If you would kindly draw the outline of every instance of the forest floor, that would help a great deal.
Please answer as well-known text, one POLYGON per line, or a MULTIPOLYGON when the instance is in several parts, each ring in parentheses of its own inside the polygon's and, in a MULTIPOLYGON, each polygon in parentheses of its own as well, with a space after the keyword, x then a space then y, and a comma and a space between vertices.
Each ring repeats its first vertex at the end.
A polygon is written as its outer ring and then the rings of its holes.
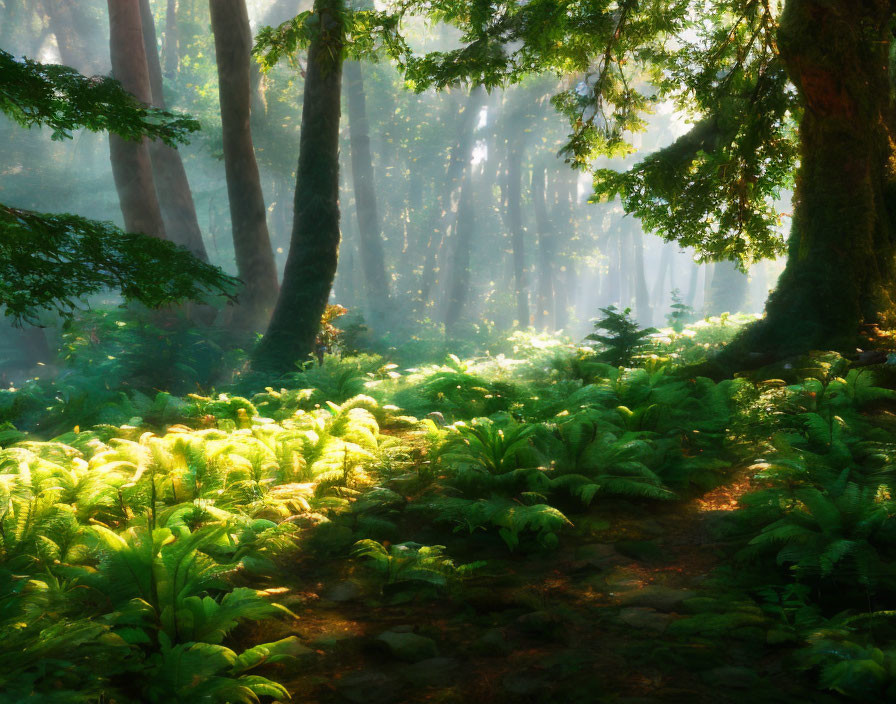
MULTIPOLYGON (((787 664, 788 647, 775 644, 754 602, 741 602, 716 584, 715 574, 726 569, 724 543, 714 542, 713 524, 738 507, 739 500, 752 486, 745 470, 714 490, 663 506, 622 503, 603 513, 569 514, 575 527, 558 550, 510 556, 474 536, 459 536, 448 545, 452 556, 489 560, 485 573, 463 586, 463 600, 422 601, 394 604, 353 577, 353 563, 312 561, 297 566, 290 591, 277 597, 300 617, 296 624, 280 633, 270 631, 277 626, 269 621, 241 634, 253 640, 298 635, 310 646, 303 664, 277 673, 297 701, 377 704, 393 702, 611 702, 630 704, 653 702, 816 702, 837 700, 820 692, 787 664), (742 613, 743 619, 723 618, 717 630, 696 632, 676 627, 698 612, 742 613)), ((445 537, 419 525, 419 538, 445 537)))

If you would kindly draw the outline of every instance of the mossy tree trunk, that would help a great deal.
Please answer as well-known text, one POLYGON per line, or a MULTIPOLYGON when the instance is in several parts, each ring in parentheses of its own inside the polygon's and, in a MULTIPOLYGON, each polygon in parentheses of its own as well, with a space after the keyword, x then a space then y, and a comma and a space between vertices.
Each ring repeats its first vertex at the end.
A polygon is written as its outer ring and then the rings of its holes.
POLYGON ((745 351, 783 356, 815 348, 852 349, 861 338, 861 329, 894 322, 894 296, 896 292, 896 210, 893 94, 888 71, 894 9, 892 0, 788 0, 781 18, 778 41, 781 57, 802 99, 804 111, 800 125, 801 163, 794 195, 794 211, 787 265, 766 306, 766 319, 749 328, 729 354, 745 351))
MULTIPOLYGON (((157 194, 167 234, 172 241, 186 248, 203 261, 209 261, 199 224, 191 189, 179 150, 157 140, 149 143, 149 148, 157 194)), ((140 0, 142 26, 152 97, 152 104, 163 109, 166 107, 163 92, 162 69, 159 56, 153 14, 148 0, 140 0)))
POLYGON ((371 322, 375 328, 381 326, 389 308, 390 288, 385 263, 382 239, 381 223, 377 206, 374 172, 366 107, 366 101, 361 64, 355 60, 345 63, 345 84, 347 99, 352 175, 359 235, 359 246, 367 299, 367 306, 371 316, 371 322))
POLYGON ((237 316, 240 326, 252 329, 264 329, 277 299, 278 287, 276 266, 266 219, 267 215, 250 127, 251 57, 252 39, 245 0, 210 0, 212 30, 214 34, 221 109, 224 161, 235 254, 239 276, 244 283, 240 312, 237 316))
POLYGON ((315 341, 331 290, 337 266, 340 237, 339 222, 339 130, 341 107, 343 21, 341 0, 315 0, 314 11, 319 18, 318 30, 309 47, 305 82, 292 236, 280 294, 268 330, 253 354, 253 366, 257 369, 278 372, 294 369, 297 361, 305 361, 315 348, 315 341))
MULTIPOLYGON (((166 233, 153 179, 152 168, 147 140, 129 141, 115 135, 110 135, 110 153, 113 175, 117 190, 126 230, 166 239, 166 233)), ((153 102, 143 38, 139 0, 108 0, 110 27, 110 53, 113 75, 128 92, 147 105, 153 102)))

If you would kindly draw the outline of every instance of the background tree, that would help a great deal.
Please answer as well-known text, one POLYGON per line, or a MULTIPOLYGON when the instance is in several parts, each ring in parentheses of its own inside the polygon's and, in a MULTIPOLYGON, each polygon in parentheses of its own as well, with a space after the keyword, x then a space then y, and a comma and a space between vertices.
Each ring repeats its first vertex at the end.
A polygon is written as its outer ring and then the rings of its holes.
POLYGON ((252 42, 245 0, 212 0, 209 5, 215 41, 219 86, 224 161, 235 254, 239 274, 244 283, 241 325, 263 329, 277 298, 278 287, 277 274, 267 223, 267 216, 252 136, 250 120, 250 66, 252 42))

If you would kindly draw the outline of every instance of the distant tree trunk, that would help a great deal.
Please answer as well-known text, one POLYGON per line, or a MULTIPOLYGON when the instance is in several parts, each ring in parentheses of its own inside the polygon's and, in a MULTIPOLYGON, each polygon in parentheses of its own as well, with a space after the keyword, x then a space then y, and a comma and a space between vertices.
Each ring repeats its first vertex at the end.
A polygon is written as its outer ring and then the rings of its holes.
POLYGON ((553 296, 554 240, 556 233, 551 231, 551 226, 547 211, 545 187, 546 183, 546 169, 542 166, 534 168, 532 179, 532 194, 538 240, 538 272, 537 305, 535 317, 536 328, 546 331, 553 323, 553 296))
POLYGON ((331 290, 337 265, 340 235, 339 228, 339 137, 343 28, 341 24, 342 0, 316 0, 314 7, 321 30, 312 40, 309 48, 306 72, 295 200, 295 216, 290 247, 281 290, 268 330, 253 356, 253 366, 258 369, 284 372, 293 368, 296 361, 303 361, 314 351, 315 341, 331 290))
POLYGON ((210 0, 212 30, 214 34, 221 110, 224 159, 235 254, 239 275, 244 283, 241 311, 238 316, 241 324, 249 328, 264 326, 275 304, 278 289, 276 268, 266 218, 266 211, 252 138, 250 122, 250 65, 252 42, 245 0, 210 0))
POLYGON ((69 0, 44 0, 44 7, 48 14, 50 28, 55 36, 62 63, 75 68, 85 75, 94 75, 108 71, 108 65, 97 52, 99 31, 96 23, 91 21, 82 8, 69 0))
POLYGON ((447 292, 447 298, 444 317, 446 334, 449 338, 457 337, 459 323, 469 300, 471 251, 473 238, 475 201, 473 190, 472 175, 468 173, 467 177, 461 188, 456 222, 453 234, 453 254, 451 264, 451 277, 447 292))
POLYGON ((359 235, 359 246, 369 309, 372 315, 372 324, 377 327, 383 324, 385 314, 389 310, 390 290, 383 249, 381 226, 374 186, 375 182, 364 88, 361 66, 357 61, 349 61, 344 65, 350 141, 352 175, 359 235))
POLYGON ((700 271, 700 267, 691 259, 690 264, 689 285, 685 303, 689 306, 693 308, 696 300, 698 288, 698 279, 700 271))
POLYGON ((513 144, 508 147, 506 177, 505 210, 507 217, 507 224, 510 231, 511 241, 514 286, 515 290, 517 325, 522 328, 528 327, 530 323, 528 284, 525 263, 525 233, 522 222, 521 191, 522 170, 521 166, 522 150, 518 144, 513 144))
POLYGON ((665 242, 662 247, 662 252, 656 279, 650 296, 651 302, 657 309, 661 308, 664 302, 666 293, 674 288, 674 285, 669 287, 666 291, 666 280, 670 273, 670 269, 673 263, 674 249, 674 245, 665 242))
MULTIPOLYGON (((208 257, 201 233, 191 190, 180 154, 177 149, 158 140, 148 143, 157 194, 167 235, 174 242, 185 247, 201 260, 208 261, 208 257)), ((141 19, 153 105, 165 109, 162 75, 153 16, 148 0, 140 0, 141 19)))
POLYGON ((634 261, 633 278, 636 317, 642 325, 649 327, 653 322, 653 311, 650 304, 650 298, 646 282, 644 256, 643 232, 638 221, 633 221, 631 230, 632 234, 632 244, 634 261))
POLYGON ((711 282, 707 289, 707 298, 704 306, 705 314, 709 316, 719 315, 726 312, 735 313, 742 311, 745 307, 748 290, 748 276, 737 268, 733 262, 723 261, 713 264, 711 282))
MULTIPOLYGON (((147 140, 135 141, 124 140, 116 135, 110 135, 110 151, 113 174, 126 230, 165 239, 166 233, 153 179, 152 169, 147 140)), ((113 76, 122 83, 124 88, 147 106, 153 102, 143 38, 139 0, 108 0, 110 27, 110 52, 113 76)))
POLYGON ((176 76, 179 68, 179 45, 177 15, 177 0, 167 0, 165 33, 163 46, 164 58, 164 73, 167 78, 172 79, 176 76))
POLYGON ((460 195, 464 178, 472 149, 476 123, 485 94, 484 88, 477 86, 470 91, 468 100, 457 123, 457 134, 451 149, 446 175, 445 185, 442 190, 448 201, 447 207, 436 209, 429 230, 430 237, 420 287, 420 297, 425 306, 429 301, 439 267, 439 258, 446 236, 446 230, 452 220, 456 221, 460 195))

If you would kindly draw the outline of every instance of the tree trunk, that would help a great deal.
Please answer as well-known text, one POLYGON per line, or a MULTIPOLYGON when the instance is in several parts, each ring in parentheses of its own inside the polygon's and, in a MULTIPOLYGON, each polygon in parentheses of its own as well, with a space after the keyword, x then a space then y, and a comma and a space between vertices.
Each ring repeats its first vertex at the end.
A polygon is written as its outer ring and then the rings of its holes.
POLYGON ((633 276, 633 282, 636 318, 644 327, 650 327, 653 323, 653 311, 646 282, 644 258, 645 256, 642 230, 638 221, 632 220, 632 245, 634 261, 633 276))
POLYGON ((164 55, 164 73, 167 78, 172 79, 176 76, 179 66, 179 58, 177 14, 177 0, 167 0, 165 32, 164 37, 163 51, 164 55))
POLYGON ((224 161, 235 254, 239 276, 244 283, 240 319, 240 323, 251 329, 265 325, 277 298, 277 271, 266 220, 266 212, 250 125, 250 66, 252 42, 245 0, 210 0, 211 23, 214 36, 219 83, 224 161))
POLYGON ((894 322, 894 293, 896 289, 896 233, 893 220, 896 201, 894 170, 894 111, 888 70, 893 4, 890 0, 788 0, 780 20, 778 40, 781 57, 805 107, 799 130, 801 157, 794 197, 794 212, 786 268, 766 305, 766 318, 747 329, 737 344, 739 351, 766 352, 779 357, 816 348, 855 349, 861 329, 894 322))
POLYGON ((342 47, 341 0, 316 0, 314 10, 320 30, 313 38, 309 47, 305 84, 295 199, 295 215, 290 247, 279 298, 266 334, 253 355, 254 368, 283 372, 293 369, 296 361, 305 361, 315 348, 315 341, 330 293, 337 265, 340 235, 339 228, 339 128, 341 107, 342 47))
MULTIPOLYGON (((167 235, 174 242, 190 250, 197 258, 207 262, 208 256, 204 245, 191 190, 180 154, 177 149, 158 140, 148 143, 157 194, 167 235)), ((153 105, 165 109, 162 75, 153 16, 148 0, 140 0, 141 19, 153 105)))
POLYGON ((68 0, 44 0, 44 7, 48 14, 50 28, 55 36, 62 64, 73 67, 85 75, 93 75, 108 72, 108 65, 98 50, 100 37, 99 26, 86 15, 84 10, 68 0))
POLYGON ((452 218, 456 221, 460 195, 472 148, 476 122, 486 92, 480 85, 471 89, 467 103, 463 110, 457 123, 458 129, 451 150, 446 175, 446 182, 442 192, 446 195, 448 202, 447 207, 436 209, 427 229, 430 236, 420 287, 420 299, 423 306, 428 304, 431 292, 437 281, 437 274, 440 268, 440 255, 446 236, 446 230, 452 218))
POLYGON ((522 168, 521 170, 522 150, 517 143, 508 147, 506 178, 505 210, 507 215, 507 224, 510 231, 517 320, 518 327, 526 329, 530 323, 528 282, 525 264, 525 233, 522 222, 521 191, 522 168))
POLYGON ((389 310, 390 288, 385 263, 380 219, 377 207, 376 193, 364 88, 361 66, 357 61, 349 61, 344 65, 348 113, 352 175, 359 235, 360 254, 364 275, 367 302, 371 316, 371 322, 375 328, 383 325, 385 313, 389 310))
POLYGON ((545 330, 553 324, 553 293, 554 241, 555 233, 551 231, 550 223, 547 212, 545 187, 546 183, 546 169, 542 166, 534 168, 532 179, 532 194, 538 240, 538 273, 537 304, 535 318, 536 329, 545 330))
POLYGON ((708 284, 706 301, 704 307, 704 314, 708 316, 716 316, 726 312, 735 313, 745 310, 749 280, 747 275, 739 270, 733 262, 723 261, 713 264, 711 283, 708 284))
MULTIPOLYGON (((165 239, 166 234, 153 180, 152 169, 147 140, 129 141, 112 134, 110 138, 110 152, 113 174, 126 230, 165 239)), ((139 0, 108 0, 110 27, 110 52, 113 76, 120 81, 123 87, 143 103, 149 104, 153 101, 143 40, 139 0)))
POLYGON ((470 266, 474 224, 474 201, 472 176, 469 172, 461 189, 456 222, 452 236, 454 246, 452 254, 451 277, 447 292, 447 298, 444 317, 446 334, 449 338, 457 338, 458 326, 469 299, 470 279, 470 266))

